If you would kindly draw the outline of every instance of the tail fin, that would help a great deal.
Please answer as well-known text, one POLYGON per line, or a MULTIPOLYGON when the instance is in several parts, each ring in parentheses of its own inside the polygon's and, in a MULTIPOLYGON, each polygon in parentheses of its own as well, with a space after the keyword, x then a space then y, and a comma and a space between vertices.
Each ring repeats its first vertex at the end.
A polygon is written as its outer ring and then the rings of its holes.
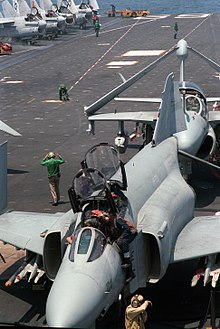
POLYGON ((15 12, 14 6, 13 6, 8 2, 10 1, 4 0, 0 2, 0 11, 3 17, 9 18, 13 17, 18 16, 16 10, 15 12))
POLYGON ((100 9, 97 1, 95 0, 89 0, 89 2, 88 2, 94 11, 98 11, 100 9))
POLYGON ((0 197, 0 214, 4 212, 4 211, 7 207, 7 142, 0 144, 0 197))
POLYGON ((16 15, 16 16, 20 16, 20 14, 19 5, 17 0, 13 0, 12 4, 14 11, 15 9, 16 15))
POLYGON ((72 0, 68 2, 70 3, 69 4, 68 8, 72 14, 74 14, 78 13, 77 7, 76 6, 73 0, 72 0))
POLYGON ((26 15, 31 13, 31 8, 25 0, 15 0, 18 2, 19 10, 20 15, 25 16, 26 16, 26 15))
POLYGON ((166 139, 170 137, 174 134, 181 131, 186 130, 186 125, 184 112, 182 107, 182 103, 177 82, 174 82, 174 77, 173 73, 170 73, 166 80, 162 98, 161 107, 159 111, 159 115, 154 132, 153 139, 153 144, 156 145, 166 139))

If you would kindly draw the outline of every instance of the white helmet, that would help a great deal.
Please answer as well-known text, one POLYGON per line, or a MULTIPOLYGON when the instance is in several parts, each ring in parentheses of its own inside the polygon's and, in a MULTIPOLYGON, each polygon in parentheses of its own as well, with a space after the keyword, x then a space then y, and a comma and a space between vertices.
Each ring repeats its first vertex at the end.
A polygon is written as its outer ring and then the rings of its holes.
POLYGON ((55 153, 53 152, 49 152, 48 154, 48 158, 54 158, 55 157, 55 153))

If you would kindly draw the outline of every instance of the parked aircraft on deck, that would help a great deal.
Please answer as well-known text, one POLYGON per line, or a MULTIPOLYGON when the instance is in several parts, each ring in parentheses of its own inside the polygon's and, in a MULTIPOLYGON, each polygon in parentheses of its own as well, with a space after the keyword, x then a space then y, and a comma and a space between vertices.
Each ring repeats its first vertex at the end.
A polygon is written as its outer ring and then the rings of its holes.
POLYGON ((53 4, 53 10, 57 11, 59 14, 66 18, 66 23, 71 26, 72 25, 78 25, 83 28, 86 28, 87 20, 85 13, 80 13, 73 0, 55 0, 53 4))
POLYGON ((19 6, 16 0, 13 1, 13 6, 6 0, 1 0, 0 5, 0 11, 3 17, 0 18, 0 26, 2 27, 0 30, 0 37, 2 40, 10 38, 11 39, 15 39, 31 41, 45 34, 46 28, 46 22, 38 19, 30 15, 26 15, 22 16, 19 11, 19 6))
POLYGON ((84 14, 86 19, 91 20, 93 15, 93 12, 89 4, 82 2, 78 5, 76 5, 77 11, 78 9, 79 14, 84 14))
POLYGON ((65 29, 65 19, 62 17, 55 14, 55 17, 46 17, 45 10, 41 9, 40 7, 36 1, 30 1, 28 2, 24 0, 17 0, 19 5, 19 10, 22 16, 23 15, 27 15, 35 17, 38 20, 45 22, 46 26, 46 29, 44 35, 40 36, 43 38, 47 37, 48 38, 54 37, 58 35, 59 32, 58 23, 60 24, 60 28, 65 29))
MULTIPOLYGON (((212 67, 216 70, 220 72, 220 66, 194 49, 188 46, 186 40, 180 40, 176 46, 168 52, 148 66, 127 80, 91 105, 84 109, 89 121, 89 126, 88 133, 94 134, 95 130, 95 121, 117 121, 119 128, 115 143, 121 153, 125 153, 128 143, 129 137, 125 130, 124 123, 128 121, 136 122, 137 130, 129 136, 132 138, 139 134, 144 137, 144 145, 148 143, 152 140, 154 129, 163 114, 168 103, 171 104, 170 110, 176 117, 175 127, 169 127, 172 121, 168 120, 162 128, 161 134, 167 134, 167 131, 174 131, 177 126, 179 131, 175 135, 178 141, 178 147, 180 155, 180 163, 182 174, 187 177, 191 172, 191 161, 190 156, 195 156, 201 159, 208 160, 216 151, 217 144, 220 144, 220 111, 208 111, 208 103, 220 101, 220 97, 206 97, 202 89, 196 84, 185 79, 185 65, 189 50, 204 60, 212 67), (157 66, 163 60, 173 53, 175 51, 180 63, 180 80, 171 84, 171 78, 167 78, 166 87, 168 83, 172 89, 169 94, 167 92, 167 98, 130 98, 118 97, 118 95, 124 91, 134 83, 157 66), (97 111, 114 98, 118 101, 135 102, 158 103, 159 107, 158 112, 147 111, 143 112, 123 112, 96 114, 97 111)), ((158 142, 154 138, 152 142, 158 142)))
MULTIPOLYGON (((220 230, 220 221, 214 216, 194 217, 195 193, 182 176, 179 166, 178 154, 180 150, 178 134, 185 131, 190 137, 190 131, 187 126, 177 124, 177 118, 181 117, 181 106, 175 102, 177 90, 172 72, 167 77, 161 101, 160 115, 154 129, 152 140, 124 165, 119 158, 119 152, 111 145, 102 143, 91 148, 86 154, 82 163, 82 169, 73 177, 72 184, 68 192, 72 209, 64 214, 52 214, 20 212, 14 211, 8 213, 0 198, 0 240, 27 251, 31 259, 13 279, 21 276, 31 270, 31 280, 38 280, 38 274, 42 275, 42 270, 53 283, 46 304, 46 315, 47 323, 50 327, 81 328, 94 328, 98 317, 103 316, 121 293, 126 297, 141 287, 145 287, 148 282, 155 283, 164 277, 170 264, 193 259, 203 260, 204 286, 208 283, 214 269, 219 268, 218 259, 220 251, 220 243, 215 234, 220 230), (113 216, 121 216, 135 225, 138 231, 137 236, 130 245, 133 270, 136 276, 130 281, 126 283, 126 270, 121 267, 122 260, 120 251, 116 243, 100 228, 84 225, 94 210, 109 213, 113 216), (72 236, 73 242, 67 245, 66 240, 67 236, 72 236)), ((8 153, 5 144, 0 147, 1 158, 5 159, 8 153)), ((7 170, 6 165, 2 165, 1 180, 6 182, 7 170)), ((3 196, 6 196, 6 184, 2 184, 3 196)), ((216 275, 212 282, 213 288, 218 278, 216 275)), ((205 101, 202 97, 201 103, 202 109, 205 101)), ((183 46, 182 53, 187 49, 183 46)), ((200 115, 195 111, 195 116, 200 115)))
POLYGON ((55 35, 64 33, 66 29, 66 21, 65 17, 63 17, 56 12, 52 10, 51 11, 52 6, 52 2, 39 0, 40 1, 32 1, 32 12, 36 10, 36 14, 46 21, 47 25, 47 33, 50 34, 55 35), (55 26, 55 33, 53 30, 53 26, 55 26), (50 31, 51 28, 51 33, 50 31))

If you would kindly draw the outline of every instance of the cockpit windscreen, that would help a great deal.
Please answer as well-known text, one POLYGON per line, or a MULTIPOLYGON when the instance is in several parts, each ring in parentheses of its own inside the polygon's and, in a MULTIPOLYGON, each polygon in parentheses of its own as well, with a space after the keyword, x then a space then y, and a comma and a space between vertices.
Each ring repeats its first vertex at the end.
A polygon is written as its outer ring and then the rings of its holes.
POLYGON ((70 251, 69 259, 76 262, 77 260, 87 262, 91 262, 100 257, 102 254, 104 250, 106 243, 106 238, 102 232, 93 228, 86 228, 84 229, 80 229, 76 231, 74 236, 73 238, 73 242, 70 251))
POLYGON ((104 176, 97 170, 92 168, 86 168, 88 169, 80 170, 78 173, 75 177, 73 181, 73 186, 77 196, 78 196, 82 199, 89 198, 87 197, 94 196, 92 197, 98 196, 101 192, 105 190, 106 184, 106 180, 104 176))
POLYGON ((85 157, 86 162, 87 166, 92 168, 96 168, 105 176, 107 180, 111 178, 119 168, 120 166, 120 162, 119 155, 116 149, 112 146, 108 144, 103 143, 93 147, 93 148, 88 151, 85 157))

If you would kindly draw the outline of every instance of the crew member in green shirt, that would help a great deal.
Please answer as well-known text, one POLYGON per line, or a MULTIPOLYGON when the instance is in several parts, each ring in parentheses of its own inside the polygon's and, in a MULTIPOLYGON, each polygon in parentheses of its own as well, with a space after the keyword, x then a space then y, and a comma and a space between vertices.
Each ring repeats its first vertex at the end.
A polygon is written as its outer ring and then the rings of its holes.
POLYGON ((60 199, 59 183, 60 181, 60 165, 64 163, 65 162, 64 158, 59 155, 58 153, 56 154, 53 152, 49 152, 40 162, 42 166, 46 166, 47 167, 49 183, 50 192, 52 196, 53 202, 53 206, 57 206, 60 199))

